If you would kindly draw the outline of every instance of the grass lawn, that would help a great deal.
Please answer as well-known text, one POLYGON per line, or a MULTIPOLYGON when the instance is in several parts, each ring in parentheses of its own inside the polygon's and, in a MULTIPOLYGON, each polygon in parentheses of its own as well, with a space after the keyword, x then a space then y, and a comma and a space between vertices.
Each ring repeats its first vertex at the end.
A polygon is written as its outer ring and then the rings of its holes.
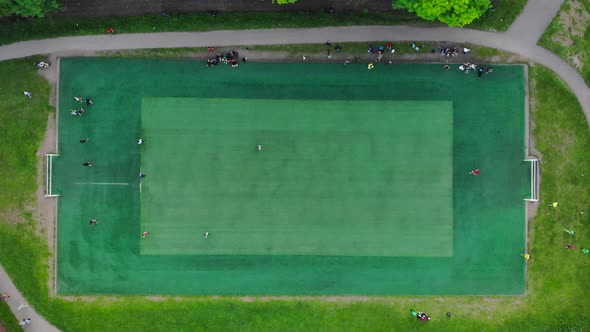
POLYGON ((587 84, 590 84, 590 0, 566 0, 562 6, 558 14, 554 19, 540 40, 539 45, 555 53, 574 66, 582 75, 587 84))
POLYGON ((495 10, 489 10, 477 20, 473 23, 465 27, 470 28, 483 30, 506 31, 522 10, 526 4, 528 0, 497 0, 495 3, 495 10))
POLYGON ((16 317, 15 317, 6 303, 7 302, 0 302, 0 331, 12 332, 23 331, 23 327, 19 325, 19 322, 16 317))
POLYGON ((0 123, 13 122, 18 117, 19 125, 2 127, 3 142, 0 146, 0 166, 10 161, 15 165, 10 156, 21 156, 20 173, 2 177, 0 185, 4 189, 0 201, 0 252, 13 254, 0 256, 0 261, 32 305, 51 322, 64 331, 186 331, 335 330, 411 331, 425 330, 425 325, 409 315, 410 308, 427 312, 434 317, 428 324, 428 331, 488 331, 495 330, 528 331, 584 331, 590 329, 590 292, 587 287, 587 277, 590 271, 590 255, 584 255, 578 250, 563 249, 568 242, 580 247, 590 245, 587 203, 590 198, 588 178, 580 174, 590 174, 590 132, 581 109, 574 96, 554 74, 542 67, 532 67, 531 76, 535 82, 530 88, 536 105, 531 115, 534 126, 533 133, 542 156, 542 187, 539 214, 530 224, 531 232, 528 293, 525 297, 385 297, 363 302, 311 300, 298 299, 288 300, 253 298, 244 301, 237 298, 183 297, 146 298, 140 297, 98 297, 73 300, 49 297, 47 263, 48 250, 46 238, 35 231, 35 221, 23 208, 32 202, 36 176, 34 151, 40 141, 49 109, 43 101, 48 99, 49 85, 34 73, 30 59, 0 63, 0 75, 12 79, 0 82, 0 123), (25 85, 38 99, 29 100, 30 105, 22 104, 22 90, 25 85), (561 204, 558 209, 549 209, 545 203, 557 199, 561 204), (574 238, 562 231, 565 226, 576 230, 574 238), (17 211, 22 218, 11 218, 7 211, 17 211), (444 318, 445 311, 453 312, 453 319, 444 318), (21 112, 12 111, 16 104, 21 112))
MULTIPOLYGON (((414 14, 401 10, 386 12, 339 12, 332 14, 320 11, 314 12, 254 13, 222 13, 216 16, 212 16, 206 13, 176 14, 168 16, 152 15, 116 17, 19 19, 14 21, 0 21, 0 45, 26 40, 68 36, 104 34, 107 27, 112 26, 117 33, 163 32, 172 31, 202 31, 236 29, 320 27, 329 26, 421 24, 437 24, 422 19, 414 14)), ((478 20, 468 26, 469 28, 487 30, 505 31, 524 7, 526 0, 499 0, 496 11, 489 10, 478 20)))

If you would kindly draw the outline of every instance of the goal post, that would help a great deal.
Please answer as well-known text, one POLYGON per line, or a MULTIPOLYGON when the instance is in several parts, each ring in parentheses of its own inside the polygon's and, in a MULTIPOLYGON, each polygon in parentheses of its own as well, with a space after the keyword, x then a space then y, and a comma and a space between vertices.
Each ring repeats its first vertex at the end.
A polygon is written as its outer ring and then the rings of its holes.
POLYGON ((537 202, 538 200, 538 183, 539 161, 537 158, 528 158, 523 161, 528 162, 529 162, 531 167, 530 170, 531 182, 530 180, 531 185, 530 190, 530 197, 525 199, 527 201, 537 202))
POLYGON ((52 189, 52 170, 53 172, 52 164, 53 158, 59 156, 59 154, 45 154, 46 160, 46 178, 45 193, 44 197, 59 197, 59 195, 57 194, 53 194, 52 189))

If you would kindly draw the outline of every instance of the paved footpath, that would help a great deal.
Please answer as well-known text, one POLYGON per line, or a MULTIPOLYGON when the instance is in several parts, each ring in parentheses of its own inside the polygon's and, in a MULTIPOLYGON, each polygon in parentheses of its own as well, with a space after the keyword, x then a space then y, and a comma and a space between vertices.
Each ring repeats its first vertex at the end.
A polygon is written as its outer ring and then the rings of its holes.
POLYGON ((32 319, 30 325, 23 326, 25 331, 30 332, 58 332, 59 330, 54 327, 38 314, 36 313, 34 309, 28 306, 25 307, 20 305, 29 305, 8 276, 4 269, 0 265, 0 292, 8 294, 11 297, 5 300, 19 321, 28 318, 32 319))
MULTIPOLYGON (((443 41, 475 44, 499 49, 519 54, 549 68, 561 77, 575 93, 590 124, 590 90, 580 75, 571 65, 552 53, 535 45, 559 9, 564 0, 529 0, 524 10, 507 32, 501 33, 454 28, 397 26, 362 26, 297 29, 279 29, 224 31, 130 34, 69 37, 21 42, 0 47, 0 61, 25 57, 38 54, 69 53, 92 51, 153 48, 168 48, 276 44, 322 43, 328 40, 334 42, 360 42, 380 40, 401 41, 443 41)), ((35 332, 56 331, 56 329, 36 314, 32 308, 26 308, 26 316, 17 308, 25 300, 0 266, 0 291, 10 293, 9 305, 19 320, 29 316, 33 322, 24 329, 35 332)))

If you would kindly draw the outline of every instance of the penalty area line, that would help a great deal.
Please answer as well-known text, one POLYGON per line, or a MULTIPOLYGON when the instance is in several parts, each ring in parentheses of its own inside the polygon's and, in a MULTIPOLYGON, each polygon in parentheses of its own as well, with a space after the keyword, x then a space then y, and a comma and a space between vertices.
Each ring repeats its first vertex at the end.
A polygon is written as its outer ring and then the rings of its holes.
POLYGON ((128 183, 116 183, 98 182, 77 182, 74 184, 81 185, 103 185, 122 186, 127 186, 130 184, 128 183))

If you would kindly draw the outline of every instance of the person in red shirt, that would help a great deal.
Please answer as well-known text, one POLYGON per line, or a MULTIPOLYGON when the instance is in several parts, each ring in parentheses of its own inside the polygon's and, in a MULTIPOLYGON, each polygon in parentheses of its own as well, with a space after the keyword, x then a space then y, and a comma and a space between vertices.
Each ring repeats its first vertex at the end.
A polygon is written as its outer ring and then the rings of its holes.
POLYGON ((113 35, 112 34, 114 33, 114 29, 112 27, 108 27, 106 30, 107 34, 113 35))
POLYGON ((481 172, 480 171, 479 169, 475 169, 471 171, 467 174, 478 176, 477 175, 481 172))
POLYGON ((576 247, 575 246, 571 244, 566 244, 568 245, 564 248, 571 249, 575 249, 576 247))
POLYGON ((149 232, 145 231, 144 231, 141 236, 143 237, 141 238, 146 238, 149 234, 149 232))

